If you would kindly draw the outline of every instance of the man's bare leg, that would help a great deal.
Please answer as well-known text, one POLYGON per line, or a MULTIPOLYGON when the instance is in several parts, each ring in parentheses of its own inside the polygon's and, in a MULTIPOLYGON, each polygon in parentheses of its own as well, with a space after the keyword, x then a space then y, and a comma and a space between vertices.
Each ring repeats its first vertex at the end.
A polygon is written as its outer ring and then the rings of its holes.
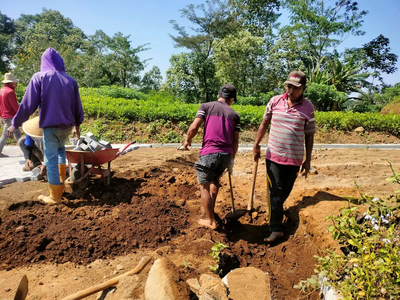
POLYGON ((200 184, 200 189, 202 202, 206 215, 206 219, 199 219, 198 223, 199 225, 207 227, 214 230, 217 228, 217 225, 214 214, 215 202, 217 197, 219 186, 218 186, 213 183, 206 183, 201 185, 200 184))

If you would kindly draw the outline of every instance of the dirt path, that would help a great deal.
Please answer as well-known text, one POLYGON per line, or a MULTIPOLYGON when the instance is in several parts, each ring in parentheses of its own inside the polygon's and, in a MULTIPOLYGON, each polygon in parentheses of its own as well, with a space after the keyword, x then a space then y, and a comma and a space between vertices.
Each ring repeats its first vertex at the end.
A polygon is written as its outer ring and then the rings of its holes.
MULTIPOLYGON (((112 168, 115 172, 109 188, 105 188, 98 179, 93 179, 89 188, 82 197, 76 198, 65 192, 63 206, 49 207, 33 201, 41 193, 46 192, 48 184, 41 182, 12 183, 0 190, 0 299, 12 298, 22 274, 27 274, 30 284, 29 299, 58 299, 134 267, 142 256, 150 253, 155 256, 167 256, 181 269, 183 278, 190 278, 209 271, 208 266, 214 264, 209 254, 214 243, 219 242, 229 245, 223 269, 224 273, 235 267, 252 266, 257 267, 270 274, 273 299, 297 299, 300 291, 292 289, 293 285, 313 274, 315 260, 314 256, 327 247, 336 247, 335 243, 327 233, 326 216, 336 213, 346 203, 344 197, 359 196, 354 181, 360 186, 362 191, 377 196, 392 194, 396 187, 385 180, 391 173, 386 158, 398 169, 400 160, 400 150, 319 150, 314 152, 312 165, 316 167, 318 174, 310 175, 306 180, 299 176, 292 193, 286 204, 285 230, 286 238, 274 245, 265 245, 262 240, 268 233, 265 204, 265 163, 260 163, 256 186, 255 201, 256 214, 243 216, 238 222, 225 222, 224 215, 230 211, 230 196, 226 174, 222 179, 222 188, 216 204, 218 215, 222 218, 219 230, 214 232, 197 227, 196 220, 202 214, 196 177, 192 165, 197 160, 198 151, 186 152, 163 148, 135 150, 113 162, 112 168), (116 265, 122 265, 124 270, 117 271, 116 265)), ((251 182, 253 164, 251 153, 240 153, 236 159, 233 175, 234 192, 237 208, 246 208, 251 182)))

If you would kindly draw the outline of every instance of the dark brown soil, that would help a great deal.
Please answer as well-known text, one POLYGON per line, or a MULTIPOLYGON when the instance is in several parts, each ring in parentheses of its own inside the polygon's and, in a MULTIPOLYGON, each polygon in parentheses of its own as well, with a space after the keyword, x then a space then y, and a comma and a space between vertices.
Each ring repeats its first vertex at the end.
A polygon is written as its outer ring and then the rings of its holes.
MULTIPOLYGON (((271 281, 272 299, 297 299, 305 296, 292 286, 314 274, 315 255, 322 254, 325 248, 338 246, 328 233, 325 217, 336 212, 346 204, 344 197, 359 195, 354 183, 355 178, 360 187, 371 194, 380 195, 391 193, 395 187, 384 179, 392 175, 385 158, 389 158, 397 171, 400 155, 399 151, 367 150, 320 150, 314 152, 312 165, 317 167, 318 174, 310 175, 308 179, 298 178, 293 191, 286 203, 286 214, 284 222, 285 238, 271 245, 267 245, 262 241, 269 233, 266 210, 265 165, 260 162, 256 186, 255 211, 251 216, 247 214, 237 221, 228 221, 223 218, 231 209, 230 192, 226 174, 221 179, 222 186, 216 202, 216 212, 220 219, 218 231, 198 227, 196 221, 202 214, 197 181, 193 165, 198 156, 198 151, 184 152, 169 148, 141 149, 131 152, 112 163, 113 176, 109 187, 104 187, 99 178, 92 178, 89 187, 80 197, 65 191, 62 205, 52 207, 41 204, 35 200, 39 194, 47 192, 47 183, 41 182, 12 183, 0 190, 0 277, 18 277, 20 269, 24 268, 32 281, 32 293, 37 293, 39 299, 61 298, 86 286, 82 283, 72 290, 69 283, 60 281, 57 289, 52 290, 48 287, 57 275, 57 271, 47 277, 48 286, 41 287, 42 270, 30 271, 31 266, 57 265, 68 262, 84 266, 99 259, 110 261, 114 259, 156 250, 159 255, 168 257, 179 267, 184 279, 196 277, 209 271, 208 266, 213 264, 210 254, 212 245, 220 242, 230 247, 222 251, 223 257, 221 265, 222 273, 227 273, 231 268, 253 266, 269 273, 271 281)), ((232 179, 236 209, 246 209, 251 182, 253 162, 251 153, 240 153, 235 160, 235 167, 232 179)), ((0 279, 0 287, 4 290, 8 287, 0 279)), ((319 299, 316 292, 307 299, 319 299)), ((0 298, 5 295, 0 288, 0 298)), ((68 273, 77 272, 73 267, 68 273)))

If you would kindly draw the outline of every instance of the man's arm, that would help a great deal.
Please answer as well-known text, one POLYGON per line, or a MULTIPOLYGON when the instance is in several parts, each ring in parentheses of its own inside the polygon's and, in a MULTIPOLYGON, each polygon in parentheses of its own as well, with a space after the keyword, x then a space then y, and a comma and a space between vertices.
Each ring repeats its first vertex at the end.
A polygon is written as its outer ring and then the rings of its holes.
POLYGON ((307 134, 306 133, 305 138, 306 158, 302 165, 301 172, 305 171, 305 175, 304 173, 305 178, 307 178, 307 175, 310 170, 310 166, 312 153, 314 141, 314 133, 311 134, 307 134))
POLYGON ((184 148, 185 150, 189 150, 188 147, 191 146, 192 141, 193 137, 195 137, 197 133, 199 128, 203 122, 203 119, 201 118, 195 118, 195 119, 188 129, 186 140, 184 143, 184 148))
POLYGON ((260 158, 260 145, 261 141, 265 135, 270 123, 270 120, 263 119, 258 129, 256 138, 253 149, 254 160, 256 160, 260 158))

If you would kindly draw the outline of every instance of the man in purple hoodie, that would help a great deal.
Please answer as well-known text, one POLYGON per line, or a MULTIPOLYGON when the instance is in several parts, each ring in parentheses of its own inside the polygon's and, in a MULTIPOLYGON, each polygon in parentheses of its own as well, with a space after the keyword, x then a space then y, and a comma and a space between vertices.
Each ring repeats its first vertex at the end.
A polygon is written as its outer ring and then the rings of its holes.
POLYGON ((39 127, 43 129, 44 153, 50 192, 50 196, 39 195, 39 199, 51 205, 61 203, 61 199, 64 188, 64 183, 66 176, 65 142, 74 126, 78 139, 80 134, 79 129, 84 116, 77 82, 65 72, 65 68, 63 60, 60 54, 52 48, 48 48, 43 54, 41 60, 41 71, 34 74, 30 81, 17 113, 13 119, 12 125, 8 130, 8 134, 12 135, 15 129, 21 126, 39 107, 39 127))

